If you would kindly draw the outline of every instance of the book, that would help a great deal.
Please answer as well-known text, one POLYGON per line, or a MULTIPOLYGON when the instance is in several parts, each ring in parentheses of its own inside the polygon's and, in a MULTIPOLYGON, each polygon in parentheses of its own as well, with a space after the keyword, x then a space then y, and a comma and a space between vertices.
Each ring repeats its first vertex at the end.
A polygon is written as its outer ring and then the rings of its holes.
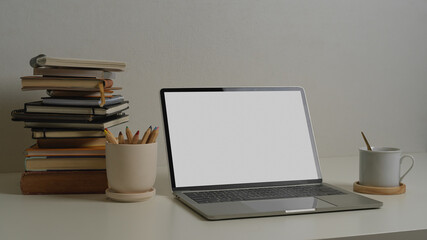
POLYGON ((126 63, 122 62, 115 61, 99 60, 88 59, 72 58, 67 58, 49 57, 44 54, 37 55, 39 56, 33 57, 30 61, 30 66, 34 68, 41 67, 64 67, 85 68, 89 68, 102 69, 108 71, 122 71, 126 68, 126 63))
MULTIPOLYGON (((42 99, 42 103, 46 105, 51 105, 72 106, 99 106, 103 103, 101 98, 81 98, 61 97, 63 98, 57 97, 43 97, 42 99)), ((124 97, 120 95, 116 95, 114 96, 109 98, 105 98, 105 102, 103 106, 113 105, 114 104, 118 104, 124 102, 124 97)))
POLYGON ((96 129, 100 130, 124 123, 129 121, 129 116, 124 114, 117 114, 115 115, 109 116, 99 121, 83 122, 50 122, 44 121, 40 122, 34 121, 25 121, 23 125, 27 128, 62 128, 85 129, 96 129))
MULTIPOLYGON (((89 98, 96 97, 100 98, 101 97, 101 93, 98 91, 73 91, 55 90, 47 90, 46 92, 48 96, 53 97, 74 97, 89 98)), ((105 98, 113 97, 112 93, 115 91, 109 90, 104 90, 105 95, 104 93, 105 98)))
POLYGON ((35 144, 25 150, 26 152, 26 157, 39 156, 105 156, 105 146, 92 147, 74 148, 41 148, 35 144))
POLYGON ((105 169, 97 171, 64 171, 26 172, 22 173, 20 183, 21 192, 24 194, 78 194, 101 193, 105 193, 105 191, 108 187, 108 183, 105 169))
MULTIPOLYGON (((50 90, 69 91, 74 91, 81 92, 85 91, 90 92, 100 92, 100 91, 99 87, 94 88, 76 87, 46 87, 42 86, 38 87, 37 86, 35 87, 22 87, 21 90, 24 91, 43 90, 50 90)), ((104 92, 107 91, 109 92, 115 90, 120 90, 123 88, 119 87, 112 87, 105 89, 104 87, 104 92)))
POLYGON ((57 139, 53 138, 40 138, 36 140, 37 142, 37 146, 40 148, 77 148, 105 146, 106 142, 106 141, 105 137, 100 137, 96 138, 61 138, 57 139))
POLYGON ((82 114, 67 114, 45 113, 29 113, 25 112, 25 109, 16 109, 18 110, 14 110, 11 112, 12 120, 15 121, 40 121, 63 122, 86 122, 99 121, 105 118, 105 116, 104 115, 82 114))
POLYGON ((35 139, 59 139, 57 140, 64 138, 101 138, 105 137, 105 135, 104 130, 87 130, 65 129, 49 129, 37 128, 33 128, 32 131, 32 138, 35 139))
POLYGON ((29 102, 24 104, 24 108, 26 113, 46 113, 69 114, 77 114, 100 115, 110 115, 118 113, 123 111, 129 108, 129 102, 125 101, 122 103, 101 107, 78 106, 64 106, 46 105, 41 102, 43 101, 37 101, 33 102, 29 102))
POLYGON ((105 170, 106 166, 105 156, 41 156, 39 157, 34 156, 30 157, 25 157, 25 171, 36 171, 59 170, 105 170))
POLYGON ((52 76, 61 77, 59 76, 66 77, 82 77, 87 78, 108 79, 115 79, 115 73, 102 70, 94 69, 65 68, 49 67, 40 67, 38 68, 34 68, 33 71, 33 75, 52 76))
POLYGON ((21 81, 22 89, 41 88, 45 89, 60 88, 82 88, 95 89, 99 87, 99 83, 103 84, 104 88, 111 88, 113 85, 113 80, 109 79, 84 78, 58 77, 29 76, 28 76, 24 76, 26 77, 21 77, 21 81))

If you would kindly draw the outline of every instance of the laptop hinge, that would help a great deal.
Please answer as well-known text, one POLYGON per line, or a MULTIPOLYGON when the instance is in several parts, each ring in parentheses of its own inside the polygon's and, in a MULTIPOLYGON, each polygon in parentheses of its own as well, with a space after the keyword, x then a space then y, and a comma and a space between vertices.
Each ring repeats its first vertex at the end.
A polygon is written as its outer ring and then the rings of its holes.
POLYGON ((172 188, 173 192, 180 191, 196 191, 217 190, 225 189, 246 188, 271 187, 278 186, 304 185, 305 184, 317 184, 322 183, 322 179, 314 179, 310 180, 301 180, 295 181, 277 182, 255 183, 241 184, 219 185, 202 186, 190 187, 184 187, 172 188))

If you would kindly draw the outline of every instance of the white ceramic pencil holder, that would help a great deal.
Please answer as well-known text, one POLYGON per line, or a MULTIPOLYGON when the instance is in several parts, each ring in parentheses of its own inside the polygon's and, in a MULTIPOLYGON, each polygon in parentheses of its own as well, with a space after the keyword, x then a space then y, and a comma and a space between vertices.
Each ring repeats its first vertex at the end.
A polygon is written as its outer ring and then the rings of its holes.
POLYGON ((106 168, 109 187, 106 191, 107 196, 113 200, 124 201, 143 201, 155 195, 155 190, 153 187, 155 182, 157 169, 157 143, 145 144, 116 144, 106 143, 106 168))

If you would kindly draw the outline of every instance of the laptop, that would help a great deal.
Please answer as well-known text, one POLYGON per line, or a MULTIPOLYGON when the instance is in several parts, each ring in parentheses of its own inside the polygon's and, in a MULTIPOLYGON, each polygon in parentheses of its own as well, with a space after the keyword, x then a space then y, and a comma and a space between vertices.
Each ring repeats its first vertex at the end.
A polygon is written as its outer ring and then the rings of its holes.
POLYGON ((173 194, 182 202, 207 219, 213 220, 252 217, 273 216, 364 209, 381 208, 381 202, 323 183, 313 131, 304 90, 300 87, 226 87, 222 88, 169 88, 160 90, 172 189, 173 194))

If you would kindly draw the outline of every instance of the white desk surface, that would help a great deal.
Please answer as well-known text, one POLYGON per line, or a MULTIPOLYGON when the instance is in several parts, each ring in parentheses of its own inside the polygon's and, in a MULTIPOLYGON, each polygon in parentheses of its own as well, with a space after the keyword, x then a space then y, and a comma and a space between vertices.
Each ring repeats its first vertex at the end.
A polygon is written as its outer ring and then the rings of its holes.
MULTIPOLYGON (((390 196, 366 195, 384 203, 382 209, 300 215, 217 221, 209 221, 205 220, 174 198, 171 193, 167 167, 159 167, 156 183, 157 196, 145 202, 131 203, 121 203, 110 201, 102 194, 74 195, 21 195, 19 187, 20 173, 0 173, 0 239, 41 239, 45 240, 60 239, 174 239, 310 239, 348 237, 401 232, 411 237, 427 239, 427 179, 427 153, 414 154, 416 162, 413 170, 407 176, 404 182, 407 186, 407 194, 390 196)), ((352 184, 358 177, 358 156, 352 157, 324 158, 320 160, 324 181, 331 183, 348 190, 352 190, 352 184)), ((385 236, 390 239, 390 234, 375 236, 375 240, 385 236)))

